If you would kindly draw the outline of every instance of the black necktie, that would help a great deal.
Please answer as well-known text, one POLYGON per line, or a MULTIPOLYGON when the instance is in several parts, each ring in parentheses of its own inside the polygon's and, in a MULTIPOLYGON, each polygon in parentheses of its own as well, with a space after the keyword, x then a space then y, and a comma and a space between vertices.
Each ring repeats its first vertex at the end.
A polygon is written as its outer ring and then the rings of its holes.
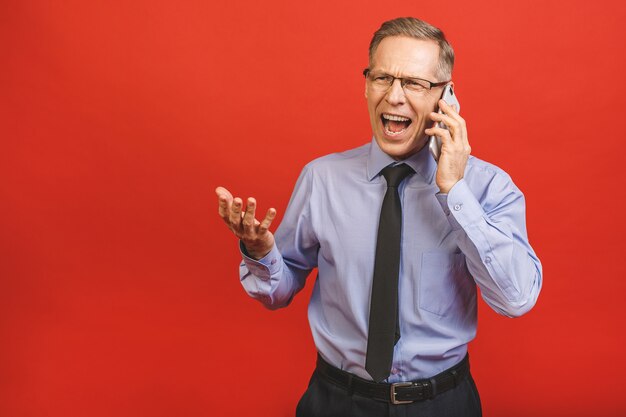
POLYGON ((397 187, 409 175, 414 172, 412 168, 405 164, 394 166, 389 166, 382 170, 381 174, 386 178, 387 188, 382 204, 378 232, 370 308, 368 339, 365 368, 376 382, 380 382, 389 376, 392 363, 394 347, 400 337, 398 314, 398 283, 400 252, 400 244, 402 225, 402 209, 397 187))

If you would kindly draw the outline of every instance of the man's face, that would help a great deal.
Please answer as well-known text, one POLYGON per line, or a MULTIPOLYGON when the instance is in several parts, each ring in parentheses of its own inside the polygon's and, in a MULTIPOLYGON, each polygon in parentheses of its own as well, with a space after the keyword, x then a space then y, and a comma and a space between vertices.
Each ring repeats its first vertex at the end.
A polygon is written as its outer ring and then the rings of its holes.
MULTIPOLYGON (((387 91, 377 91, 367 79, 365 93, 374 136, 380 148, 396 160, 404 159, 420 150, 426 144, 427 138, 423 131, 434 123, 427 116, 435 109, 443 87, 437 87, 421 92, 411 92, 407 95, 401 86, 400 80, 395 80, 387 91)), ((395 36, 382 39, 376 50, 370 64, 370 73, 384 73, 397 77, 412 77, 425 79, 433 82, 442 81, 435 77, 440 47, 434 41, 395 36)))

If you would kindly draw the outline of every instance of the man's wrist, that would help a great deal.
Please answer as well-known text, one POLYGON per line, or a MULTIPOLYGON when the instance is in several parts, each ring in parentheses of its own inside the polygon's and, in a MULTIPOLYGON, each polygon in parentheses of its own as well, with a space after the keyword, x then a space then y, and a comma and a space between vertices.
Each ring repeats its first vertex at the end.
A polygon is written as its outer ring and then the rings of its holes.
POLYGON ((263 258, 269 253, 271 252, 272 247, 266 248, 259 248, 255 249, 248 246, 242 241, 241 248, 245 255, 252 259, 253 259, 257 261, 263 258))
POLYGON ((439 187, 439 193, 444 194, 448 194, 451 189, 453 188, 456 183, 456 182, 452 184, 448 184, 439 187))

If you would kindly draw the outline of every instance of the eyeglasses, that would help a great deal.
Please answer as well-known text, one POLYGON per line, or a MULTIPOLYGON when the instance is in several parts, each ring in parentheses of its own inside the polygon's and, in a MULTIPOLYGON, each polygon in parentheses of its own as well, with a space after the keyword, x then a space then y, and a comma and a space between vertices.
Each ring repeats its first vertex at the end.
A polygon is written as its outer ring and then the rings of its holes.
POLYGON ((405 92, 420 93, 425 92, 435 87, 443 86, 450 82, 450 80, 436 83, 419 78, 411 77, 397 77, 381 72, 371 72, 369 68, 366 68, 363 72, 363 74, 368 80, 376 91, 385 92, 390 88, 396 79, 400 80, 401 86, 405 92))

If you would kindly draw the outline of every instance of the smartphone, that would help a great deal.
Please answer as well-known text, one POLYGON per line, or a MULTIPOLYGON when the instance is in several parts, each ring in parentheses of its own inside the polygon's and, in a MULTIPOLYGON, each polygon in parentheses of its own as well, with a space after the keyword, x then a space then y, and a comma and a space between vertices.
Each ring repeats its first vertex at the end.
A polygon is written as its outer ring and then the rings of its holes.
MULTIPOLYGON (((455 105, 457 112, 460 112, 460 104, 458 100, 451 84, 447 84, 444 89, 441 97, 444 101, 450 105, 455 105)), ((435 161, 438 161, 441 151, 442 142, 441 139, 434 135, 429 138, 429 149, 435 161)), ((446 125, 442 122, 439 122, 439 127, 447 129, 446 125)), ((443 112, 439 108, 438 113, 442 114, 443 112)))

